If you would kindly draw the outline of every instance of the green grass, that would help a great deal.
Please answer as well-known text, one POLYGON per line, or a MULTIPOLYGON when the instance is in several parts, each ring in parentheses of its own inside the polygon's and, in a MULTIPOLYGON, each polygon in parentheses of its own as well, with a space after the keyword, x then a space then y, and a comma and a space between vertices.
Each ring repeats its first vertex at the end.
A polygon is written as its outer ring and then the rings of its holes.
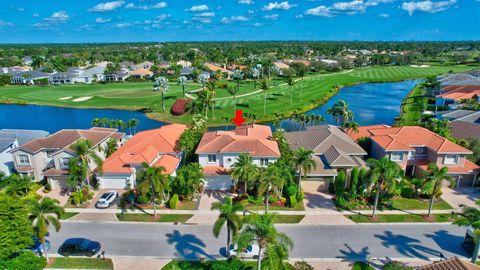
POLYGON ((403 125, 416 125, 421 118, 422 114, 422 110, 423 104, 427 104, 428 98, 424 96, 426 91, 422 85, 417 85, 409 94, 403 101, 401 110, 402 112, 400 118, 398 122, 403 125))
MULTIPOLYGON (((7 103, 21 103, 73 107, 82 107, 128 109, 133 110, 148 107, 155 111, 148 116, 157 119, 171 122, 188 123, 192 120, 190 115, 180 116, 172 116, 169 111, 176 98, 182 98, 182 87, 171 82, 170 88, 165 97, 167 113, 161 112, 161 98, 159 93, 153 93, 151 82, 133 82, 127 83, 80 85, 46 86, 8 86, 0 89, 0 102, 7 103), (73 102, 73 99, 92 95, 91 99, 81 102, 73 102), (73 97, 67 100, 59 100, 61 97, 73 97)), ((451 71, 458 72, 476 68, 476 66, 435 66, 424 68, 419 68, 407 66, 386 66, 384 67, 369 67, 356 69, 351 72, 341 72, 325 74, 310 74, 304 79, 302 95, 300 96, 300 85, 299 81, 294 88, 295 102, 290 102, 290 89, 287 85, 275 86, 268 91, 267 105, 266 107, 267 115, 263 116, 263 108, 264 94, 260 92, 253 95, 237 98, 237 104, 248 104, 248 107, 237 106, 237 108, 256 114, 263 120, 272 120, 275 113, 282 113, 284 118, 297 109, 304 111, 311 109, 326 102, 330 97, 336 94, 338 87, 366 82, 374 82, 397 81, 418 78, 447 73, 451 71)), ((230 98, 216 101, 215 118, 210 112, 209 124, 224 124, 223 117, 231 117, 233 113, 233 99, 230 98)), ((254 91, 252 81, 242 83, 239 95, 254 91)), ((189 91, 201 88, 198 83, 189 83, 185 90, 189 91)), ((228 97, 228 93, 222 89, 217 89, 217 98, 228 97)))
MULTIPOLYGON (((428 200, 424 200, 409 198, 395 197, 392 201, 392 209, 405 210, 427 210, 429 206, 429 202, 428 200)), ((433 207, 434 210, 448 210, 453 208, 446 202, 439 198, 435 200, 433 207)))
POLYGON ((364 215, 360 215, 346 215, 346 217, 353 221, 357 223, 379 223, 414 222, 450 222, 451 214, 431 214, 432 221, 426 220, 424 216, 416 214, 385 214, 377 215, 375 220, 371 220, 370 216, 364 215))
POLYGON ((281 224, 296 224, 301 222, 301 220, 306 216, 304 215, 276 215, 273 220, 274 223, 281 224))
MULTIPOLYGON (((303 202, 299 202, 295 208, 286 207, 282 206, 269 206, 269 211, 303 211, 305 210, 303 202)), ((258 205, 248 204, 244 206, 246 207, 245 208, 250 211, 263 211, 265 210, 265 206, 263 205, 258 205)))
POLYGON ((65 220, 77 215, 78 214, 80 213, 78 212, 64 212, 60 217, 61 220, 65 220))
POLYGON ((114 269, 112 259, 105 259, 105 260, 94 258, 67 258, 59 257, 57 258, 53 258, 53 263, 49 264, 46 268, 55 268, 76 269, 114 269))
POLYGON ((151 215, 145 214, 116 214, 117 218, 121 221, 147 222, 179 222, 181 223, 185 222, 193 216, 194 215, 188 214, 164 214, 158 213, 156 214, 160 217, 159 218, 158 220, 153 220, 151 215))
MULTIPOLYGON (((206 262, 194 261, 183 261, 173 260, 170 262, 161 269, 164 270, 210 270, 216 264, 220 263, 221 262, 210 261, 206 262)), ((245 268, 243 269, 248 270, 252 269, 251 270, 255 269, 256 265, 256 263, 252 261, 244 261, 243 264, 245 268)))
POLYGON ((358 262, 358 261, 354 263, 352 267, 352 270, 374 270, 376 269, 370 266, 366 264, 368 263, 362 262, 358 262))

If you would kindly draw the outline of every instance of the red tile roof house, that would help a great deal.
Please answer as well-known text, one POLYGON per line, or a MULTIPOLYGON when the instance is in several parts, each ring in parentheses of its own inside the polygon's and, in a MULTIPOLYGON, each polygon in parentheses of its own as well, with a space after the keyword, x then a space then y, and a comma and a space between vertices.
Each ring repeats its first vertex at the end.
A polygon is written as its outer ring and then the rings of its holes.
POLYGON ((176 176, 176 171, 181 162, 181 154, 176 149, 176 144, 181 135, 187 127, 186 125, 176 124, 171 124, 155 129, 140 132, 131 138, 113 154, 104 161, 102 174, 96 174, 100 184, 100 188, 107 189, 120 189, 135 188, 136 173, 143 163, 147 163, 151 166, 162 167, 166 169, 165 174, 176 176))
POLYGON ((223 190, 229 189, 232 183, 231 179, 228 175, 228 171, 237 160, 241 153, 249 153, 252 157, 254 164, 264 167, 280 158, 280 152, 276 141, 272 139, 272 132, 270 126, 259 125, 253 124, 253 125, 238 126, 235 130, 227 131, 211 131, 206 133, 202 138, 196 151, 198 156, 199 164, 203 167, 204 172, 207 176, 205 186, 206 189, 223 190))
POLYGON ((456 108, 462 99, 473 99, 480 102, 480 84, 478 85, 449 85, 442 88, 442 93, 436 96, 437 100, 438 100, 438 104, 441 104, 445 106, 449 106, 452 108, 456 108))
MULTIPOLYGON (((30 175, 36 182, 46 178, 53 189, 57 189, 66 188, 67 186, 65 181, 68 175, 68 160, 75 157, 75 153, 71 150, 70 146, 81 139, 91 140, 92 146, 98 156, 105 160, 105 155, 103 149, 105 149, 107 142, 110 138, 120 140, 124 137, 125 133, 120 133, 115 129, 94 127, 88 130, 69 130, 67 129, 59 131, 47 137, 37 139, 22 145, 15 149, 11 152, 14 158, 15 166, 15 170, 21 174, 30 175)), ((89 164, 92 171, 97 167, 93 164, 89 164)))
POLYGON ((435 163, 440 167, 447 166, 449 172, 448 174, 457 180, 457 185, 466 186, 471 186, 475 184, 477 176, 480 171, 480 167, 466 159, 466 155, 473 153, 471 151, 452 142, 422 127, 415 126, 391 127, 384 125, 377 125, 375 126, 366 126, 360 127, 358 133, 352 132, 349 135, 355 140, 364 137, 368 137, 372 140, 371 156, 378 159, 387 156, 393 161, 397 162, 406 172, 407 176, 415 176, 420 177, 425 173, 430 163, 435 163))

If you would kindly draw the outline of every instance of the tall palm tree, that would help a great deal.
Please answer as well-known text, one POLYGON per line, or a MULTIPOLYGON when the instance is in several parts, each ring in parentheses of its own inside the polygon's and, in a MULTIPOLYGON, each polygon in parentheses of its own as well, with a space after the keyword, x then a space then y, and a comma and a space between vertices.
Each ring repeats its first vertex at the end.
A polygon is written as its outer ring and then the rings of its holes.
POLYGON ((161 198, 165 198, 165 194, 169 192, 169 179, 165 172, 166 171, 164 167, 151 167, 145 163, 141 165, 143 167, 137 177, 137 186, 140 192, 144 195, 150 190, 152 194, 152 198, 154 209, 154 217, 156 217, 156 201, 157 193, 161 198))
POLYGON ((265 213, 268 213, 268 198, 271 191, 275 196, 280 195, 284 184, 284 180, 276 166, 270 165, 265 169, 262 170, 259 176, 257 192, 259 196, 265 195, 265 213))
POLYGON ((202 84, 202 90, 205 90, 205 84, 207 83, 209 78, 208 79, 207 75, 203 74, 200 74, 198 77, 198 82, 202 84))
POLYGON ((59 201, 46 197, 45 197, 38 201, 36 200, 29 200, 28 203, 29 218, 32 222, 34 229, 35 233, 39 240, 42 245, 44 254, 43 254, 48 261, 47 249, 45 245, 45 238, 48 234, 50 225, 51 227, 52 225, 57 232, 61 229, 61 224, 59 220, 60 216, 64 213, 64 209, 59 205, 59 201))
POLYGON ((259 247, 257 258, 257 270, 261 270, 262 255, 264 250, 273 247, 282 247, 288 252, 293 246, 293 241, 285 234, 277 231, 273 224, 274 214, 265 214, 261 215, 253 214, 246 217, 245 227, 239 235, 236 240, 238 246, 238 250, 244 250, 249 245, 256 243, 259 247))
POLYGON ((212 116, 215 117, 215 104, 216 86, 216 81, 210 81, 206 83, 207 89, 210 93, 212 97, 213 102, 212 107, 212 116))
POLYGON ((349 108, 347 103, 343 100, 338 100, 332 107, 327 110, 327 113, 331 115, 334 118, 337 125, 339 124, 343 125, 343 123, 353 121, 353 113, 349 108))
POLYGON ((297 71, 297 75, 301 77, 300 95, 300 99, 302 98, 303 90, 303 86, 304 78, 307 72, 307 70, 306 66, 302 65, 297 71))
POLYGON ((360 131, 358 130, 359 124, 355 122, 344 122, 342 128, 343 128, 348 132, 352 131, 356 133, 357 133, 360 131))
POLYGON ((198 97, 196 101, 198 101, 198 103, 203 110, 205 110, 205 116, 208 116, 208 109, 214 106, 215 105, 215 101, 212 92, 211 92, 207 90, 203 90, 198 93, 198 97))
POLYGON ((457 219, 452 223, 460 226, 464 226, 468 227, 472 229, 475 243, 475 247, 471 259, 471 263, 475 264, 480 253, 480 209, 472 207, 463 206, 462 213, 459 213, 457 219))
POLYGON ((235 69, 235 70, 232 75, 232 77, 236 82, 236 89, 238 93, 239 91, 240 86, 239 83, 242 79, 243 81, 244 76, 243 72, 239 69, 235 69))
POLYGON ((237 161, 232 165, 230 172, 231 177, 236 181, 244 183, 244 194, 248 193, 247 192, 247 184, 253 180, 257 176, 258 172, 258 168, 253 162, 251 155, 247 153, 241 153, 237 161))
POLYGON ((267 96, 269 88, 269 85, 267 81, 266 80, 262 80, 260 85, 260 89, 264 92, 264 111, 263 113, 265 116, 266 112, 266 104, 267 96))
POLYGON ((236 112, 236 96, 238 92, 238 86, 237 88, 230 86, 228 87, 226 88, 228 89, 226 89, 229 94, 233 97, 234 101, 234 112, 236 112))
POLYGON ((379 197, 380 193, 386 190, 392 190, 396 185, 398 178, 402 175, 402 170, 396 162, 392 161, 387 157, 384 157, 378 160, 371 158, 367 160, 367 164, 371 170, 371 180, 374 185, 375 194, 374 205, 372 216, 374 218, 377 210, 379 197))
POLYGON ((139 120, 137 119, 133 118, 127 121, 129 122, 127 123, 128 127, 132 130, 130 131, 131 135, 135 135, 136 133, 136 129, 139 124, 139 120), (133 133, 132 131, 133 129, 133 133))
POLYGON ((183 98, 185 98, 185 85, 187 85, 188 79, 186 76, 180 76, 177 80, 177 84, 182 86, 183 98))
POLYGON ((164 77, 158 77, 155 81, 153 85, 153 91, 160 91, 162 99, 162 109, 164 113, 166 111, 165 107, 164 96, 167 91, 168 91, 169 87, 168 79, 164 77))
POLYGON ((234 204, 231 197, 227 197, 225 203, 217 202, 213 203, 210 210, 219 210, 220 213, 218 218, 213 227, 213 234, 217 239, 224 225, 226 225, 227 231, 227 235, 226 252, 227 256, 229 255, 231 239, 236 237, 238 233, 242 226, 242 218, 236 213, 244 211, 244 204, 240 203, 234 204))
POLYGON ((251 76, 253 77, 254 83, 254 89, 256 89, 256 85, 257 79, 258 79, 260 75, 260 71, 256 68, 255 67, 251 69, 251 76))
POLYGON ((434 163, 429 163, 427 171, 425 176, 424 186, 428 184, 433 186, 432 194, 430 196, 429 207, 427 215, 427 217, 429 217, 431 213, 433 206, 434 200, 436 195, 440 193, 442 187, 441 183, 444 179, 446 180, 450 180, 451 182, 452 178, 446 174, 448 174, 448 168, 444 166, 444 167, 440 168, 434 163))
POLYGON ((293 101, 293 88, 295 84, 295 81, 293 77, 292 76, 288 76, 285 80, 288 86, 289 84, 290 88, 290 92, 291 96, 290 103, 294 102, 293 101))
POLYGON ((302 147, 300 147, 294 154, 294 162, 296 169, 298 173, 298 189, 300 192, 301 188, 301 178, 303 176, 305 180, 309 172, 316 168, 316 164, 312 157, 314 153, 314 151, 312 150, 308 150, 302 147))
POLYGON ((105 152, 106 157, 108 157, 112 155, 118 148, 118 141, 116 139, 112 138, 110 138, 107 142, 105 152))
POLYGON ((71 145, 70 149, 74 151, 75 157, 70 160, 69 165, 71 167, 73 166, 74 168, 69 168, 69 171, 81 172, 81 177, 86 180, 88 188, 90 188, 90 176, 91 172, 90 169, 89 164, 95 164, 99 172, 102 173, 103 171, 103 160, 97 155, 92 147, 92 141, 85 139, 80 139, 75 143, 71 145))

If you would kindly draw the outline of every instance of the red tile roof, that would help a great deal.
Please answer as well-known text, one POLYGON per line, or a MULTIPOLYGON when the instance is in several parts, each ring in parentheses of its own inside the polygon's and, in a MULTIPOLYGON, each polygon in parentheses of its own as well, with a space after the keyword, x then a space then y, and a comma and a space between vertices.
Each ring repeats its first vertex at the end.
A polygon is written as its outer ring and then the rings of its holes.
MULTIPOLYGON (((448 172, 450 173, 465 174, 469 174, 475 172, 479 172, 480 170, 480 166, 479 166, 472 162, 466 159, 465 158, 464 164, 463 166, 453 165, 442 165, 448 168, 448 172)), ((419 168, 423 171, 427 171, 428 169, 428 165, 433 162, 428 161, 430 160, 423 159, 415 162, 415 163, 418 169, 419 168)))
POLYGON ((434 262, 434 263, 420 267, 419 266, 418 270, 480 270, 480 266, 475 265, 467 261, 463 261, 457 258, 458 257, 454 257, 452 258, 447 260, 434 262))
POLYGON ((443 88, 442 89, 448 91, 444 93, 439 95, 441 97, 445 99, 450 99, 458 101, 462 99, 471 99, 480 96, 480 85, 450 85, 443 88))
POLYGON ((233 72, 224 68, 213 64, 207 63, 206 62, 205 67, 211 71, 220 71, 224 73, 227 73, 232 74, 233 72))
POLYGON ((258 125, 253 125, 247 125, 238 127, 234 130, 230 131, 215 131, 207 132, 202 138, 196 152, 197 154, 216 153, 248 153, 254 156, 279 157, 280 153, 277 142, 271 139, 272 134, 270 126, 258 125))
POLYGON ((149 130, 138 133, 129 140, 106 160, 103 165, 103 171, 106 173, 130 173, 134 171, 134 169, 129 167, 129 164, 141 164, 145 162, 150 165, 155 161, 154 166, 164 166, 167 174, 172 174, 180 162, 180 159, 176 157, 176 143, 186 128, 186 125, 174 124, 170 124, 157 129, 149 130), (163 155, 157 160, 158 155, 163 155))
POLYGON ((378 129, 382 129, 390 127, 390 126, 382 124, 383 125, 376 125, 364 126, 358 127, 358 131, 356 132, 352 130, 351 129, 347 130, 348 135, 355 141, 363 137, 371 137, 372 134, 371 134, 369 130, 378 129))
POLYGON ((229 170, 224 168, 225 167, 217 166, 206 166, 202 168, 204 169, 203 170, 204 174, 209 175, 225 175, 229 173, 229 170))

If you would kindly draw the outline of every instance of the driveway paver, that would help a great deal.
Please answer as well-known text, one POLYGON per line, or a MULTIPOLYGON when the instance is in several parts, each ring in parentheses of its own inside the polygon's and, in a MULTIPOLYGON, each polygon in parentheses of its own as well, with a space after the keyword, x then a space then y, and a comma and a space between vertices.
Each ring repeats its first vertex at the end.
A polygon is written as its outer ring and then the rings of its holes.
POLYGON ((67 193, 59 189, 56 189, 46 193, 43 192, 43 188, 39 188, 36 193, 42 197, 46 197, 58 200, 60 205, 64 205, 67 203, 69 196, 67 193))
POLYGON ((475 203, 476 200, 480 199, 480 192, 478 189, 471 187, 459 187, 455 189, 452 189, 448 187, 444 187, 443 190, 442 199, 451 205, 455 209, 459 208, 463 205, 474 207, 479 207, 475 203))
POLYGON ((99 221, 119 221, 114 213, 79 213, 68 220, 80 220, 99 221))
POLYGON ((303 181, 302 186, 304 193, 304 199, 305 211, 332 211, 337 212, 335 205, 332 199, 333 196, 327 193, 324 181, 303 181))
POLYGON ((162 268, 171 261, 168 259, 158 259, 154 258, 136 257, 114 257, 112 258, 114 265, 114 270, 129 270, 133 269, 152 270, 158 270, 162 269, 162 268))

